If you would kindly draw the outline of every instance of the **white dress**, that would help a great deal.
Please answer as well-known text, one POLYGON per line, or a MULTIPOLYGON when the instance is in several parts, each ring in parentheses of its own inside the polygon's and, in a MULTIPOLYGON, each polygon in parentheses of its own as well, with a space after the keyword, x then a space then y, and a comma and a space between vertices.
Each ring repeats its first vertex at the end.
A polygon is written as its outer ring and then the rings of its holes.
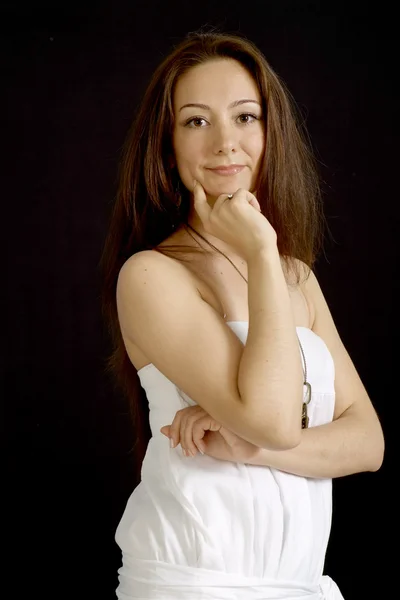
MULTIPOLYGON (((190 458, 183 457, 180 445, 171 450, 168 438, 160 433, 160 427, 171 423, 177 411, 195 403, 151 364, 139 370, 138 375, 149 402, 152 436, 142 466, 141 481, 130 497, 116 533, 116 540, 122 551, 123 562, 120 569, 117 596, 120 600, 322 600, 344 600, 337 585, 323 573, 325 555, 331 527, 332 497, 332 483, 330 479, 314 479, 296 476, 271 468, 222 461, 200 454, 190 458)), ((325 343, 310 329, 299 327, 297 331, 306 356, 308 379, 312 386, 312 398, 308 407, 309 427, 332 421, 335 401, 333 359, 325 343)), ((227 323, 245 345, 247 337, 248 322, 227 323)))

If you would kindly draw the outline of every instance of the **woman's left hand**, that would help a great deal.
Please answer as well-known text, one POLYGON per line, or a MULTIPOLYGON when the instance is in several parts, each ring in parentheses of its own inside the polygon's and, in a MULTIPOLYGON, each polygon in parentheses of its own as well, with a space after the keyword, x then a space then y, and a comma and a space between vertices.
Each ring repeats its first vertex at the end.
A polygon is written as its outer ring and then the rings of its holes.
POLYGON ((171 425, 163 426, 159 431, 171 439, 171 447, 175 447, 180 443, 185 456, 195 456, 199 451, 216 459, 241 463, 246 463, 258 455, 261 449, 253 444, 241 438, 231 431, 227 429, 214 419, 200 406, 196 405, 182 409, 177 412, 171 425))

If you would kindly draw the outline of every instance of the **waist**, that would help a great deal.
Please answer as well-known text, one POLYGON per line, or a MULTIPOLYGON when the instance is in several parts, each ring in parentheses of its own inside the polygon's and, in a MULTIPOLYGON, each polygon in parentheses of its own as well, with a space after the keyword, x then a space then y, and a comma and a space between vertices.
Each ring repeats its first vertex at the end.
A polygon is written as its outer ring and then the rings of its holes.
POLYGON ((336 585, 329 577, 322 577, 320 582, 315 583, 248 577, 242 575, 149 560, 138 560, 124 555, 123 564, 119 571, 119 586, 117 590, 117 597, 121 600, 142 600, 146 599, 169 600, 302 600, 343 600, 341 595, 336 585))

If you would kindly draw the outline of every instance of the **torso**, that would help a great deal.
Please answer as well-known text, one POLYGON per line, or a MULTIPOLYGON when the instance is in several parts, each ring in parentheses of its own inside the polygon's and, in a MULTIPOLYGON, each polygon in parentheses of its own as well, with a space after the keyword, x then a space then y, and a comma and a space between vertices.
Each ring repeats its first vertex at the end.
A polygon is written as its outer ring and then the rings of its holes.
MULTIPOLYGON (((190 253, 190 262, 179 261, 179 253, 176 258, 160 256, 161 259, 177 261, 182 268, 182 275, 189 278, 202 297, 226 322, 233 321, 249 321, 247 284, 232 265, 223 255, 206 255, 195 253, 190 253)), ((304 290, 288 280, 288 290, 290 295, 295 325, 312 328, 312 310, 309 299, 305 297, 304 290)), ((136 345, 129 341, 129 356, 137 371, 151 362, 136 345)), ((195 245, 186 234, 184 237, 177 232, 160 244, 161 248, 170 244, 195 245)), ((239 256, 228 256, 247 280, 247 263, 239 256)), ((159 252, 153 250, 155 254, 159 256, 159 252)), ((203 245, 207 244, 200 240, 203 245)))

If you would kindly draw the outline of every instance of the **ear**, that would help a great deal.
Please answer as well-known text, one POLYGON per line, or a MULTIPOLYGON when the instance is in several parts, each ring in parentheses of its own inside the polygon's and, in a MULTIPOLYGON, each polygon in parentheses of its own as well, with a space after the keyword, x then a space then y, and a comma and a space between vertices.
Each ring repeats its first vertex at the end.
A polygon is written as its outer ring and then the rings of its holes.
POLYGON ((175 167, 176 165, 175 159, 173 155, 169 155, 168 160, 169 167, 171 168, 171 169, 175 167))

